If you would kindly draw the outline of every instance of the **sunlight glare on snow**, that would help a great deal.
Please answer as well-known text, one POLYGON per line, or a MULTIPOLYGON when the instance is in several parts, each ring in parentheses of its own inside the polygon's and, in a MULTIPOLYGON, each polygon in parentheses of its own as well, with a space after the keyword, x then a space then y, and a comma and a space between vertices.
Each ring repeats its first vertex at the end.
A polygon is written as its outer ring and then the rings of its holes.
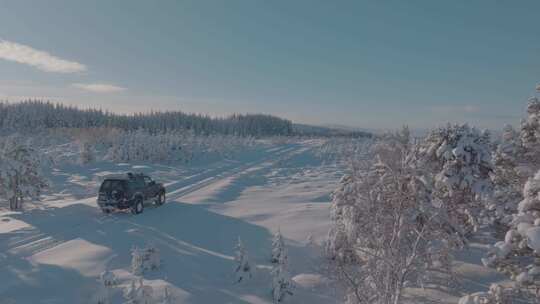
POLYGON ((30 257, 30 261, 40 264, 56 265, 62 267, 75 269, 84 276, 95 277, 99 276, 101 272, 105 271, 107 263, 113 256, 112 252, 109 248, 94 244, 83 239, 78 238, 66 242, 50 249, 38 253, 30 257))

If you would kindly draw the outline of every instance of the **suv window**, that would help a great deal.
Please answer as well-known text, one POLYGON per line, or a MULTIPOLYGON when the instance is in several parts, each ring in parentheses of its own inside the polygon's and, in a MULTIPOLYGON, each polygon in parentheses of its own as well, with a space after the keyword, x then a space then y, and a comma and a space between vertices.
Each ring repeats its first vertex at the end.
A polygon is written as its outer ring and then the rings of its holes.
POLYGON ((146 176, 144 178, 144 182, 147 186, 148 185, 152 182, 152 179, 150 177, 146 176))
POLYGON ((141 177, 137 177, 132 181, 134 188, 139 189, 141 189, 145 187, 145 183, 143 178, 141 177))
POLYGON ((100 191, 103 192, 111 192, 115 190, 124 190, 125 182, 122 180, 105 180, 102 184, 100 188, 100 191))

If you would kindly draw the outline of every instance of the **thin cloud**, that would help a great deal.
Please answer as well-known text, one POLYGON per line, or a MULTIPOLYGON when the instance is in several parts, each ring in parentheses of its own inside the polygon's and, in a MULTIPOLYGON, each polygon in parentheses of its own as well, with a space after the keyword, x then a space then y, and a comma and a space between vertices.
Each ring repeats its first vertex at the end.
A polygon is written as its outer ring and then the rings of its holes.
POLYGON ((65 60, 50 54, 44 51, 37 50, 31 47, 24 45, 0 39, 0 59, 2 59, 28 65, 35 67, 43 71, 61 73, 73 73, 86 71, 87 67, 83 64, 77 62, 65 60))
POLYGON ((81 83, 72 84, 73 87, 84 90, 97 93, 112 93, 121 92, 127 90, 126 88, 114 85, 101 83, 93 83, 89 84, 81 83))
POLYGON ((480 108, 474 105, 443 105, 439 106, 435 106, 431 108, 432 111, 440 113, 468 113, 468 114, 472 113, 476 113, 480 112, 480 108))

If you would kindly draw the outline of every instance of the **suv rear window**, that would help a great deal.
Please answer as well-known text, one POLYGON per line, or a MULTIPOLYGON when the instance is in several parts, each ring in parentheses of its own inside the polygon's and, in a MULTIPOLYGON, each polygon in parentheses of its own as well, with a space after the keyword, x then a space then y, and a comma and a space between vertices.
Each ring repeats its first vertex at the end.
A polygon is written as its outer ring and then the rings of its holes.
POLYGON ((100 191, 103 192, 110 192, 114 190, 124 190, 125 188, 125 181, 121 180, 105 180, 102 184, 100 188, 100 191))

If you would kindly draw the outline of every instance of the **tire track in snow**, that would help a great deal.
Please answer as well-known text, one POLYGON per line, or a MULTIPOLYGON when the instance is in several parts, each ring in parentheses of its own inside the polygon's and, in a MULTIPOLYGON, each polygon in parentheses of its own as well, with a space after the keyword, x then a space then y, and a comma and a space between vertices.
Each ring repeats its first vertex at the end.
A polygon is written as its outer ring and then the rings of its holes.
POLYGON ((222 180, 247 171, 251 168, 261 165, 275 159, 276 161, 280 160, 282 155, 292 154, 300 148, 297 146, 293 146, 282 149, 262 159, 256 161, 250 162, 239 167, 236 167, 229 170, 223 171, 211 176, 202 179, 196 182, 188 184, 185 186, 178 189, 167 194, 167 200, 175 200, 211 185, 222 180))

